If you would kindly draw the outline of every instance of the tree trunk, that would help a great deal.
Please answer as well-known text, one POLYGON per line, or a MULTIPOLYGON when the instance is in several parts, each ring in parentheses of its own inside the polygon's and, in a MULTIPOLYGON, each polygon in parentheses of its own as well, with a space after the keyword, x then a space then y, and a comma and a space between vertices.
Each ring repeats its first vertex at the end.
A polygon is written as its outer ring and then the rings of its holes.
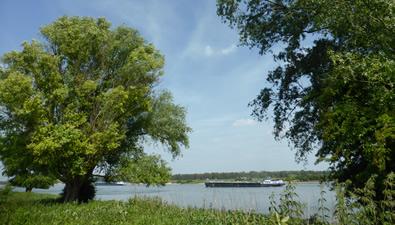
POLYGON ((25 192, 32 192, 32 189, 34 188, 30 187, 26 187, 25 192))
POLYGON ((92 182, 90 174, 85 176, 81 177, 76 177, 72 180, 65 183, 65 187, 64 187, 62 200, 65 202, 70 202, 75 201, 82 202, 86 202, 93 199, 95 195, 95 188, 92 182))
POLYGON ((78 201, 79 193, 81 185, 80 179, 76 178, 74 180, 67 182, 66 183, 64 189, 63 197, 63 201, 66 202, 78 201))

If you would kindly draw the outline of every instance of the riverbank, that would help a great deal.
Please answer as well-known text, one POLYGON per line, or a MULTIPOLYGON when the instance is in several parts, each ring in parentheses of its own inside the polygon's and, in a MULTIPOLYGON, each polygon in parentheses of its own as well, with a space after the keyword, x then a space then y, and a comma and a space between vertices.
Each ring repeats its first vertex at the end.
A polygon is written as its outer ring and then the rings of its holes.
MULTIPOLYGON (((153 186, 147 187, 143 185, 126 184, 123 186, 96 186, 96 200, 118 200, 127 202, 130 198, 139 197, 159 198, 173 205, 184 208, 192 207, 199 208, 214 208, 220 210, 241 210, 247 212, 253 210, 259 213, 268 214, 270 206, 270 197, 273 193, 278 203, 280 195, 285 191, 285 186, 281 187, 249 188, 207 188, 202 184, 172 184, 161 187, 153 186)), ((298 200, 305 204, 305 218, 309 217, 313 215, 317 212, 319 206, 317 201, 320 197, 321 188, 319 183, 311 184, 295 184, 295 191, 298 196, 298 200)), ((332 211, 335 205, 335 193, 328 188, 324 186, 326 202, 323 204, 332 211)), ((64 188, 64 184, 57 184, 48 189, 33 189, 33 192, 47 194, 60 194, 64 188)), ((19 192, 25 192, 24 188, 15 187, 12 191, 19 192)))
POLYGON ((84 204, 69 203, 65 204, 56 202, 57 195, 53 195, 32 193, 23 193, 11 192, 7 197, 2 199, 0 203, 0 224, 140 224, 144 225, 149 224, 246 224, 267 224, 269 219, 262 214, 239 212, 241 211, 225 211, 209 209, 183 208, 167 204, 158 199, 134 198, 127 201, 103 201, 97 200, 84 204))

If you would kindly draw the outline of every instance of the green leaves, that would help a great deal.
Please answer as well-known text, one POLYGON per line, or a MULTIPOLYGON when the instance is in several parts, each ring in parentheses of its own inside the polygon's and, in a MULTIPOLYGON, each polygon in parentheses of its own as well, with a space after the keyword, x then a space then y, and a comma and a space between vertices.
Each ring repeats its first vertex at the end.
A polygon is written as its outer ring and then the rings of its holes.
POLYGON ((41 30, 42 35, 47 39, 54 54, 59 55, 63 58, 67 58, 68 66, 74 73, 81 69, 89 72, 94 80, 99 74, 95 73, 105 61, 105 55, 109 48, 111 31, 109 30, 110 24, 104 19, 95 19, 87 17, 67 17, 65 16, 60 18, 52 24, 43 27, 41 30))
POLYGON ((32 79, 21 74, 22 73, 15 72, 10 74, 4 79, 0 81, 0 101, 3 105, 8 107, 12 110, 22 110, 23 104, 24 103, 29 100, 29 99, 33 94, 32 83, 32 79))
POLYGON ((394 137, 395 99, 395 63, 394 59, 395 33, 395 5, 390 0, 358 1, 339 0, 331 1, 318 0, 272 1, 262 1, 219 0, 217 13, 227 22, 238 29, 242 44, 259 49, 261 54, 271 53, 272 48, 276 48, 274 59, 284 64, 269 73, 267 80, 271 87, 265 87, 250 104, 253 108, 253 116, 260 120, 268 118, 268 111, 273 111, 274 133, 276 138, 287 138, 296 150, 296 160, 305 160, 308 153, 315 152, 319 161, 327 161, 331 164, 332 178, 341 181, 351 179, 353 184, 348 188, 363 187, 373 173, 379 174, 376 184, 378 194, 376 198, 382 198, 381 190, 384 176, 395 170, 393 165, 395 145, 394 137), (305 37, 312 41, 312 46, 303 46, 305 37))
MULTIPOLYGON (((185 122, 185 110, 181 107, 173 104, 170 93, 158 94, 154 88, 163 72, 164 58, 154 46, 145 42, 135 29, 124 27, 110 29, 110 24, 104 19, 96 19, 85 17, 69 17, 65 16, 42 28, 41 32, 46 42, 33 41, 24 43, 20 52, 15 51, 5 54, 3 60, 4 64, 0 76, 0 104, 1 144, 0 159, 5 162, 5 167, 25 169, 29 167, 31 171, 41 174, 43 167, 48 168, 45 172, 72 186, 89 181, 94 169, 106 169, 119 166, 121 157, 139 154, 144 140, 148 140, 147 136, 165 145, 174 156, 180 154, 181 146, 187 146, 190 129, 185 122), (13 159, 17 156, 11 151, 17 150, 27 153, 20 156, 24 163, 19 164, 13 159)), ((154 167, 156 163, 159 170, 150 170, 146 173, 156 173, 150 183, 159 182, 162 175, 165 179, 169 174, 160 172, 165 169, 162 161, 153 158, 149 161, 154 167)), ((7 175, 12 176, 19 174, 18 170, 8 170, 7 175)))
POLYGON ((181 148, 183 146, 188 147, 189 143, 187 133, 191 132, 191 128, 185 126, 186 121, 184 116, 186 111, 183 107, 176 105, 172 103, 172 95, 168 92, 162 92, 158 97, 153 104, 153 111, 149 114, 148 119, 147 134, 149 134, 152 139, 161 143, 164 144, 173 155, 174 157, 180 154, 181 148))
POLYGON ((323 140, 326 142, 336 142, 337 151, 332 153, 331 162, 335 164, 342 158, 348 159, 346 162, 339 163, 336 165, 344 170, 357 167, 356 157, 360 156, 369 163, 363 167, 367 170, 362 173, 368 174, 374 171, 385 174, 392 169, 389 164, 391 159, 391 137, 393 141, 394 114, 393 114, 395 103, 393 90, 395 79, 393 71, 395 67, 394 61, 379 55, 374 55, 364 56, 360 54, 350 53, 337 53, 332 56, 334 63, 334 68, 331 72, 325 83, 326 85, 321 96, 320 107, 322 110, 322 119, 319 126, 323 133, 323 140))
POLYGON ((159 156, 155 155, 145 155, 140 158, 126 161, 124 166, 120 168, 116 175, 114 179, 126 181, 133 183, 143 183, 149 185, 156 184, 163 185, 170 180, 171 174, 171 169, 167 166, 166 162, 162 160, 159 156))

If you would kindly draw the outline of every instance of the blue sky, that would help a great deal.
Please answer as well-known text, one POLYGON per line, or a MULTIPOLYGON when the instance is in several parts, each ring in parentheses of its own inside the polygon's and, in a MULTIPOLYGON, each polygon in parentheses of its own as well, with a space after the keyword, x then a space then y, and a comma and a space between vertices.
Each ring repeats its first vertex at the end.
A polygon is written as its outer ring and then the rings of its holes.
POLYGON ((104 17, 115 26, 123 24, 137 29, 147 41, 152 42, 166 57, 165 74, 159 87, 170 90, 174 95, 176 103, 185 106, 188 111, 187 120, 193 131, 190 136, 190 148, 184 151, 182 156, 172 161, 169 154, 163 153, 161 146, 147 145, 147 151, 161 153, 173 169, 173 173, 181 173, 266 170, 288 170, 311 169, 317 170, 326 169, 327 165, 314 165, 312 155, 307 165, 297 164, 294 159, 294 153, 285 142, 275 142, 272 133, 272 121, 257 123, 249 116, 251 109, 246 106, 266 84, 265 77, 268 71, 278 66, 270 55, 260 56, 257 51, 238 46, 238 34, 220 21, 216 13, 215 0, 147 0, 143 1, 125 0, 97 0, 93 1, 69 0, 53 1, 49 0, 24 1, 20 0, 0 0, 0 25, 2 32, 0 36, 0 55, 12 50, 19 49, 21 42, 39 38, 39 28, 63 15, 78 16, 104 17))

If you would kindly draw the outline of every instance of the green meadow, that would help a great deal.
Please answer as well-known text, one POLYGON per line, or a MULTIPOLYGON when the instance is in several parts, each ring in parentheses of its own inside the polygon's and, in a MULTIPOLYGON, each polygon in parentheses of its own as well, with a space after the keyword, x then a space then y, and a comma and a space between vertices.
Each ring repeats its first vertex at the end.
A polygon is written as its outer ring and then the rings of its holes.
POLYGON ((268 220, 264 215, 253 213, 247 213, 236 211, 222 211, 210 209, 182 208, 164 203, 159 199, 154 199, 134 198, 127 201, 102 201, 94 200, 84 204, 72 203, 58 203, 56 195, 51 195, 32 193, 21 193, 13 192, 8 195, 6 199, 2 199, 0 207, 0 224, 139 224, 143 225, 152 224, 170 224, 168 225, 183 224, 266 224, 268 220))

